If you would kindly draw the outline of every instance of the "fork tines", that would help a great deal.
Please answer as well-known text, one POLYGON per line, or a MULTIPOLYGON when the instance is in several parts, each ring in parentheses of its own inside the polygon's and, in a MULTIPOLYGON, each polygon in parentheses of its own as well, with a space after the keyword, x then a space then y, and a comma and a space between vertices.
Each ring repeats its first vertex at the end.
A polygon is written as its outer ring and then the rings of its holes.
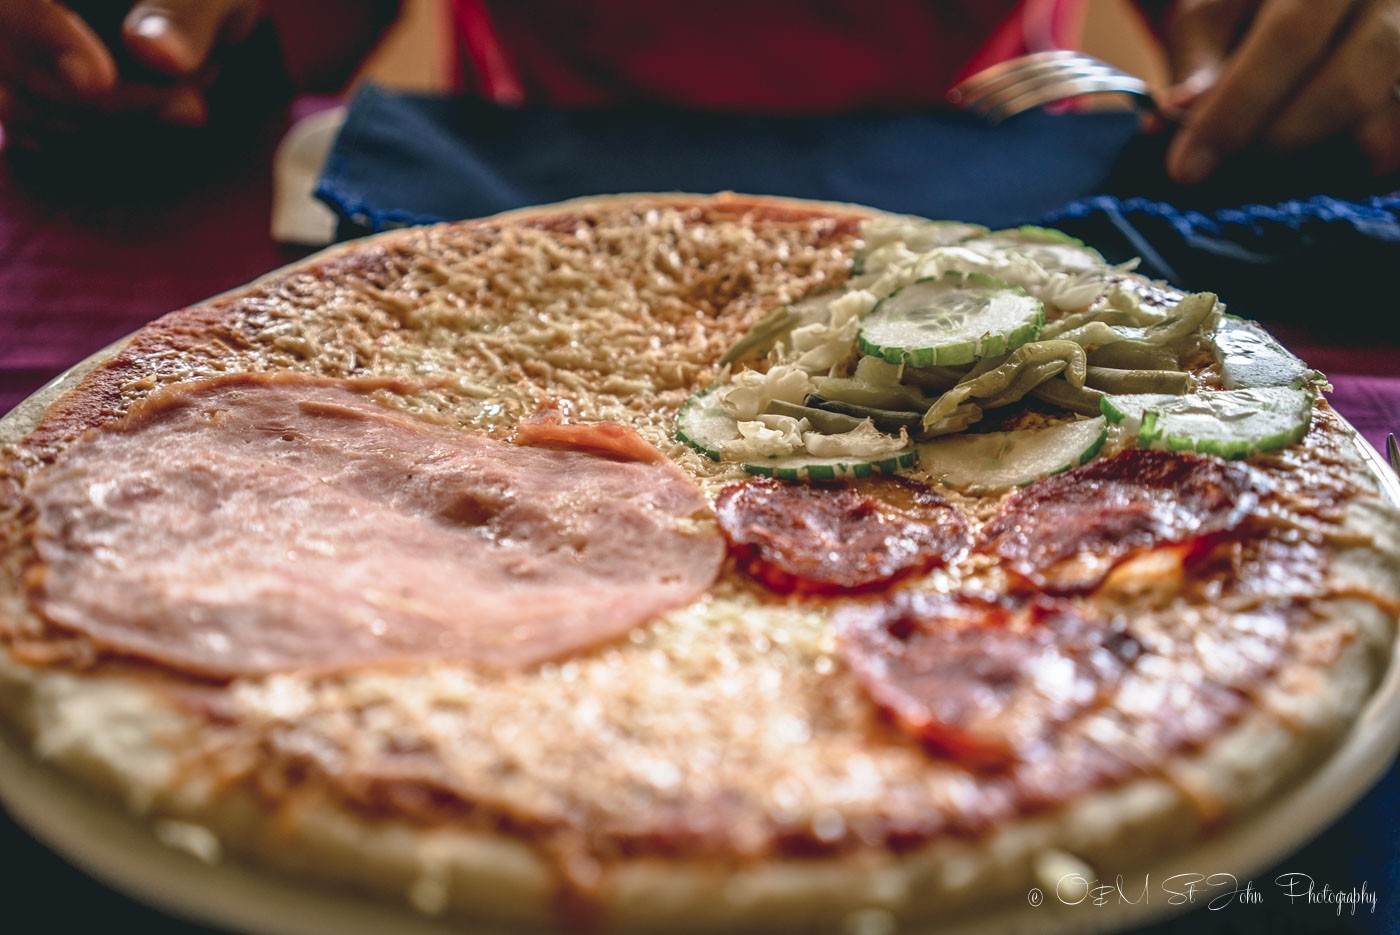
POLYGON ((999 122, 1029 109, 1057 101, 1093 93, 1123 93, 1151 101, 1150 90, 1146 82, 1090 56, 1067 50, 1055 50, 1027 55, 1000 63, 975 74, 949 91, 948 98, 954 105, 978 114, 993 122, 999 122))

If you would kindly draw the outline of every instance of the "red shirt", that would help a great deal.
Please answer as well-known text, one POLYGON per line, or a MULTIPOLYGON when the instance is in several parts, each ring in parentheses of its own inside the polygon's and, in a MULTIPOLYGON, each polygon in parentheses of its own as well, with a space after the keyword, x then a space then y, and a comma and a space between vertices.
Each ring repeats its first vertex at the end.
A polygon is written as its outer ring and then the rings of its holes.
POLYGON ((962 76, 1027 51, 1073 45, 1082 14, 1082 0, 703 0, 697 3, 673 3, 668 0, 454 0, 465 89, 505 104, 531 103, 581 108, 622 103, 656 103, 716 110, 762 112, 814 112, 877 108, 920 108, 944 106, 946 90, 962 76))

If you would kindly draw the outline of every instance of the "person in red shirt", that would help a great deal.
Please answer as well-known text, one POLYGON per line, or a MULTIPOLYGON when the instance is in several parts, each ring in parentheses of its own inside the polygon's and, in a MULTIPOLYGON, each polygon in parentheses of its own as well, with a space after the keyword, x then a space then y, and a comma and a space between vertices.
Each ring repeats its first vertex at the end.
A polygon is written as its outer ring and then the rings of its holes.
MULTIPOLYGON (((784 113, 940 107, 947 89, 961 76, 1028 50, 1072 45, 1083 0, 884 0, 876 4, 847 0, 710 0, 702 4, 665 4, 644 0, 453 0, 465 89, 502 103, 586 107, 639 101, 713 110, 784 113)), ((1175 77, 1163 100, 1189 117, 1168 151, 1167 168, 1173 178, 1188 185, 1205 179, 1227 158, 1254 150, 1295 150, 1338 135, 1351 137, 1381 176, 1400 169, 1400 0, 1144 0, 1139 5, 1159 23, 1175 77)), ((238 44, 264 16, 277 23, 293 80, 307 87, 343 78, 393 12, 388 0, 268 0, 136 0, 105 44, 83 18, 53 0, 0 0, 0 123, 23 138, 60 132, 93 115, 141 115, 194 126, 207 120, 206 93, 223 47, 238 44), (133 60, 144 74, 131 78, 113 51, 133 60)))

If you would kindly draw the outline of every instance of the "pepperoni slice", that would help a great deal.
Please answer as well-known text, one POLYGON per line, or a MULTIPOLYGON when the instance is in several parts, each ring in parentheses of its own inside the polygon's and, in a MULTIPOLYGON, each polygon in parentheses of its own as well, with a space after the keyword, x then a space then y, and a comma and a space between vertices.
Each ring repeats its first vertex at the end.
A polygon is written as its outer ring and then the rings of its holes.
POLYGON ((1094 590, 1115 566, 1135 553, 1167 545, 1181 544, 1234 530, 1257 503, 1247 468, 1218 459, 1151 450, 1133 449, 1070 471, 1044 478, 1010 496, 995 519, 985 529, 977 550, 998 556, 1005 567, 1041 589, 1058 595, 1094 590))
POLYGON ((843 593, 876 588, 944 564, 966 547, 968 539, 967 523, 962 513, 925 485, 899 478, 883 478, 855 486, 794 485, 770 481, 753 481, 724 488, 717 499, 716 514, 732 551, 745 571, 782 593, 843 593))
POLYGON ((936 752, 975 770, 1005 769, 1022 760, 1050 738, 1055 729, 1101 701, 1116 686, 1142 648, 1122 627, 1086 616, 1086 612, 1066 603, 1042 598, 1021 607, 986 599, 905 590, 881 602, 842 608, 834 618, 839 650, 870 699, 901 728, 936 752))

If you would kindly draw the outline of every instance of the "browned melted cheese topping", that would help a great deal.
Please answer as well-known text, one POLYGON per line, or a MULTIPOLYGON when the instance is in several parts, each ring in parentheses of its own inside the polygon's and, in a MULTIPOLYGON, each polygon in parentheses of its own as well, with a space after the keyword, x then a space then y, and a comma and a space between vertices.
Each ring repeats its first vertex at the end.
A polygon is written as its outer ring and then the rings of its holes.
POLYGON ((689 604, 717 575, 724 549, 698 489, 628 428, 572 426, 570 436, 590 451, 518 446, 396 415, 346 383, 302 377, 249 375, 185 384, 149 398, 123 420, 80 441, 27 491, 36 513, 32 605, 43 618, 118 655, 148 660, 177 671, 222 678, 295 670, 325 670, 430 659, 513 667, 532 665, 617 638, 663 611, 689 604))

